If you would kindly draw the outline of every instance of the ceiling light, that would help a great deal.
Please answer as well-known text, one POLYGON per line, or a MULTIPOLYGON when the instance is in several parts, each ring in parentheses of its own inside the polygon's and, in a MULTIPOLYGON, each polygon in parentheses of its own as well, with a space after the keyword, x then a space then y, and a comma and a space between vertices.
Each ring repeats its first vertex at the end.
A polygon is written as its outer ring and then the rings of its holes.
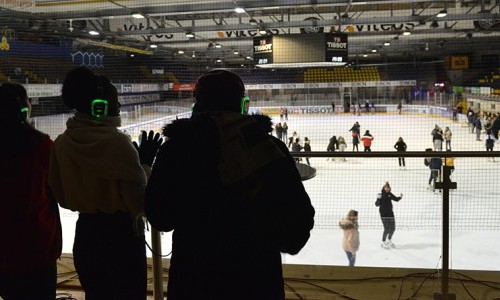
POLYGON ((217 43, 215 44, 215 48, 220 48, 223 46, 221 44, 217 43))
POLYGON ((234 55, 238 55, 240 53, 236 50, 234 50, 233 53, 234 55))
POLYGON ((186 34, 185 34, 187 38, 194 38, 194 34, 191 32, 186 32, 186 34))
POLYGON ((146 17, 140 13, 134 13, 133 12, 132 17, 138 19, 142 19, 146 17))
POLYGON ((151 44, 150 47, 150 48, 154 48, 152 49, 157 48, 159 47, 155 44, 151 44))
POLYGON ((251 57, 249 56, 246 57, 247 60, 251 60, 251 57))
POLYGON ((430 25, 431 26, 429 27, 434 29, 439 27, 439 25, 437 21, 433 21, 430 25))
POLYGON ((259 32, 259 34, 263 35, 267 34, 267 31, 264 29, 260 29, 259 32))
POLYGON ((403 34, 404 36, 408 36, 412 34, 411 33, 410 31, 404 31, 403 34))
POLYGON ((375 53, 379 51, 376 49, 372 49, 372 53, 375 53))
POLYGON ((221 63, 223 61, 219 58, 217 59, 216 60, 217 63, 221 63))
POLYGON ((237 7, 233 10, 235 10, 235 12, 240 14, 242 13, 246 13, 245 9, 241 7, 237 7))
POLYGON ((445 9, 441 10, 436 16, 436 17, 441 18, 445 17, 446 15, 447 17, 447 10, 445 9))
POLYGON ((253 18, 252 17, 249 21, 250 24, 255 26, 258 25, 258 21, 255 19, 253 18))
POLYGON ((384 42, 384 44, 382 45, 386 46, 390 46, 391 45, 390 42, 384 42))
POLYGON ((367 54, 363 54, 363 57, 368 57, 368 55, 367 54))
POLYGON ((184 54, 184 51, 182 50, 178 50, 178 52, 176 53, 180 54, 184 54))
POLYGON ((135 55, 134 54, 130 54, 130 57, 135 57, 135 55))
POLYGON ((88 32, 90 33, 88 34, 92 35, 97 36, 95 35, 100 35, 100 33, 96 31, 92 31, 94 30, 88 32))

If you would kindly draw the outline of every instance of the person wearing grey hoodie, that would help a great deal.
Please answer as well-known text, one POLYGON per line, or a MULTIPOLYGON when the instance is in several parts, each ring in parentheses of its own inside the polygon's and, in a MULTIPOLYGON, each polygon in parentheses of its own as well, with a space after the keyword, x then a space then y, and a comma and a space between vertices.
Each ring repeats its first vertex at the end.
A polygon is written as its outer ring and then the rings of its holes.
POLYGON ((142 132, 140 145, 134 145, 128 136, 118 129, 121 122, 117 90, 106 77, 94 74, 93 70, 83 67, 77 67, 68 73, 63 83, 62 92, 63 102, 70 108, 76 110, 74 116, 68 119, 66 130, 55 139, 51 154, 49 173, 49 184, 58 203, 62 207, 79 213, 76 225, 73 252, 74 263, 78 277, 87 299, 116 299, 147 300, 147 269, 144 231, 142 217, 144 213, 144 198, 148 175, 158 148, 162 141, 159 134, 142 132))

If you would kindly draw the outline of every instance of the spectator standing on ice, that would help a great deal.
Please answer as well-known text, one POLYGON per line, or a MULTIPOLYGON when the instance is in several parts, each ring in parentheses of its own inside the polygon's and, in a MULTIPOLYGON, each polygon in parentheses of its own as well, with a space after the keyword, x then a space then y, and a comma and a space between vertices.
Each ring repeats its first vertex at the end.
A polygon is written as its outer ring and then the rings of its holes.
POLYGON ((2 135, 2 147, 0 147, 0 187, 1 191, 0 204, 1 217, 0 222, 0 294, 0 299, 11 300, 31 299, 44 300, 52 300, 56 299, 57 274, 57 261, 61 254, 62 242, 61 226, 57 202, 52 198, 48 183, 49 164, 50 154, 53 143, 49 136, 33 128, 29 121, 29 117, 31 109, 26 90, 21 84, 3 83, 0 87, 0 126, 4 131, 2 135))
POLYGON ((449 127, 446 127, 444 133, 445 145, 445 149, 447 150, 451 150, 451 145, 452 133, 449 127))
POLYGON ((396 229, 395 217, 393 211, 393 207, 392 200, 397 202, 401 200, 403 196, 402 192, 398 198, 391 192, 391 188, 388 181, 386 182, 382 189, 380 193, 378 193, 377 198, 375 205, 379 207, 379 211, 381 219, 384 229, 383 233, 381 246, 386 249, 392 248, 396 247, 392 241, 393 235, 396 229))
POLYGON ((293 143, 294 143, 297 138, 299 138, 299 136, 297 132, 295 130, 292 134, 292 136, 288 138, 288 148, 291 148, 293 143))
POLYGON ((434 149, 436 151, 442 151, 443 136, 442 135, 443 133, 441 128, 436 124, 434 129, 431 132, 434 149))
MULTIPOLYGON (((394 147, 397 151, 398 152, 405 152, 407 148, 407 146, 402 137, 399 137, 394 147)), ((398 157, 398 159, 399 167, 404 169, 405 167, 405 157, 398 157)))
POLYGON ((402 112, 402 102, 400 101, 397 106, 398 114, 401 114, 402 112))
MULTIPOLYGON (((304 152, 311 152, 311 148, 310 141, 307 136, 306 138, 305 136, 304 141, 304 147, 303 145, 304 152)), ((306 157, 306 161, 309 166, 310 164, 309 157, 306 157)))
POLYGON ((354 210, 349 210, 348 215, 339 222, 339 226, 343 231, 343 240, 342 245, 343 249, 346 253, 348 260, 348 264, 350 267, 354 267, 356 259, 356 253, 358 252, 360 244, 360 238, 358 228, 358 211, 354 210))
POLYGON ((364 152, 371 152, 371 148, 372 142, 374 138, 370 133, 369 130, 366 130, 365 134, 362 136, 361 140, 363 143, 364 148, 364 152))
POLYGON ((454 121, 458 121, 457 115, 458 113, 458 109, 455 105, 452 109, 452 120, 454 121))
MULTIPOLYGON (((291 147, 291 151, 294 152, 300 152, 303 148, 300 143, 300 139, 298 138, 296 138, 291 147)), ((301 159, 300 157, 296 157, 295 160, 297 162, 301 161, 301 159)))
POLYGON ((230 71, 217 69, 203 74, 196 82, 194 93, 196 103, 193 116, 188 119, 178 119, 164 127, 164 134, 168 139, 159 150, 150 180, 147 187, 145 212, 152 226, 160 231, 172 231, 172 255, 169 271, 167 296, 169 300, 213 299, 222 300, 248 300, 252 299, 283 300, 285 296, 281 257, 281 253, 297 254, 307 242, 314 224, 314 209, 301 181, 300 175, 286 145, 270 134, 272 127, 271 119, 264 115, 246 115, 241 113, 241 101, 245 94, 244 84, 238 75, 230 71))
POLYGON ((481 139, 482 125, 481 119, 478 115, 474 122, 474 124, 476 135, 476 141, 481 141, 481 139))
MULTIPOLYGON (((493 151, 496 140, 494 135, 491 130, 487 130, 485 137, 485 147, 487 152, 489 152, 493 151)), ((491 160, 494 161, 494 157, 491 157, 491 160)))
MULTIPOLYGON (((336 149, 338 149, 338 141, 335 135, 334 135, 329 139, 329 143, 326 150, 328 152, 335 152, 336 149)), ((332 158, 332 162, 334 160, 333 156, 332 158)), ((327 158, 328 161, 331 158, 327 158)))
POLYGON ((360 125, 358 122, 354 122, 356 123, 348 130, 351 131, 353 148, 353 152, 356 148, 356 151, 359 151, 358 147, 360 140, 360 125))
POLYGON ((474 129, 474 112, 470 106, 467 111, 467 115, 468 125, 470 133, 472 133, 474 132, 473 127, 474 129))
POLYGON ((357 132, 358 136, 360 135, 360 126, 359 122, 356 121, 351 128, 351 129, 348 130, 352 132, 354 131, 357 132))
POLYGON ((282 138, 281 140, 285 143, 287 142, 288 136, 288 126, 286 122, 285 121, 282 125, 282 138))
POLYGON ((282 140, 283 131, 283 127, 282 127, 281 123, 277 123, 275 126, 275 131, 276 137, 280 140, 282 140))
POLYGON ((358 144, 359 146, 360 140, 358 132, 354 131, 352 133, 352 138, 353 150, 352 150, 354 153, 354 150, 359 151, 358 144))
MULTIPOLYGON (((346 151, 347 145, 344 138, 341 136, 339 136, 337 140, 338 142, 339 151, 342 152, 346 151)), ((339 160, 346 161, 346 159, 347 158, 343 157, 339 160)))
MULTIPOLYGON (((430 190, 435 191, 435 183, 440 175, 441 170, 442 166, 442 162, 441 158, 437 157, 428 157, 424 159, 424 164, 429 167, 430 171, 430 176, 428 181, 428 185, 430 190)), ((425 152, 432 152, 432 149, 428 148, 425 152)))

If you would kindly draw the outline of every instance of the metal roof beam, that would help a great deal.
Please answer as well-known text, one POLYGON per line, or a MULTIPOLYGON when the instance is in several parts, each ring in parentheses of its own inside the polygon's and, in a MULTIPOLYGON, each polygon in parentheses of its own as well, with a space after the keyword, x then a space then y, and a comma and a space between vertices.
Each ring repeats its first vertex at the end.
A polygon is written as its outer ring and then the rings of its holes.
MULTIPOLYGON (((187 3, 183 4, 176 4, 157 6, 141 6, 122 8, 104 9, 88 11, 69 11, 52 13, 46 12, 35 13, 53 19, 78 19, 97 18, 126 16, 131 14, 132 10, 137 11, 145 15, 161 15, 170 14, 174 15, 194 13, 220 12, 223 11, 233 11, 236 6, 233 2, 211 2, 191 4, 187 3)), ((277 0, 272 2, 264 1, 240 1, 242 6, 248 11, 255 10, 259 10, 274 9, 288 7, 311 7, 311 0, 277 0)), ((409 0, 377 0, 373 1, 352 1, 350 5, 397 4, 408 4, 409 0)), ((314 0, 314 7, 327 6, 346 6, 346 0, 314 0)), ((421 3, 430 2, 425 0, 412 0, 411 3, 421 3)), ((455 3, 455 0, 446 0, 438 2, 442 3, 455 3)), ((34 11, 43 9, 43 5, 36 5, 34 11)))

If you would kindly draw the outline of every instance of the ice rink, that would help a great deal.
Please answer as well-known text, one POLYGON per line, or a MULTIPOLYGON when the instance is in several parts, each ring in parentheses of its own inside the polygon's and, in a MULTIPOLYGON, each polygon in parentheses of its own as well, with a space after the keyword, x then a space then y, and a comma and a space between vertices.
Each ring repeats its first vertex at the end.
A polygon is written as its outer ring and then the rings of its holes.
MULTIPOLYGON (((430 171, 423 163, 423 158, 406 158, 406 170, 399 169, 396 158, 349 158, 345 161, 310 158, 311 165, 317 169, 316 178, 303 182, 316 209, 315 228, 308 243, 297 256, 283 255, 283 263, 318 265, 347 265, 347 258, 342 249, 342 232, 337 225, 339 221, 351 208, 359 211, 359 228, 361 239, 361 246, 357 256, 356 266, 427 268, 439 268, 441 264, 441 222, 442 198, 440 193, 429 191, 427 184, 430 171), (394 204, 396 230, 393 240, 397 247, 389 250, 381 248, 380 243, 383 229, 375 202, 376 195, 386 181, 390 182, 394 195, 403 194, 403 200, 394 204)), ((452 230, 450 234, 450 269, 500 270, 500 193, 497 187, 500 164, 485 158, 455 158, 455 171, 452 176, 458 187, 450 196, 450 222, 452 230)), ((393 147, 399 136, 408 144, 408 151, 421 151, 432 147, 431 131, 437 123, 443 130, 448 126, 453 133, 451 146, 453 151, 484 151, 484 136, 477 142, 474 134, 470 134, 466 125, 446 118, 425 115, 367 114, 356 116, 349 114, 325 114, 321 115, 290 115, 287 122, 289 136, 296 130, 301 140, 307 136, 311 141, 312 151, 326 151, 329 138, 333 135, 345 137, 348 151, 352 151, 351 136, 349 130, 356 120, 361 124, 361 135, 368 129, 374 137, 372 151, 396 151, 393 147)), ((71 253, 77 213, 61 209, 63 227, 63 252, 71 253)), ((162 254, 169 254, 171 247, 171 233, 162 233, 162 254)), ((280 122, 279 116, 274 116, 274 123, 280 122)), ((364 151, 361 144, 358 149, 364 151)))

